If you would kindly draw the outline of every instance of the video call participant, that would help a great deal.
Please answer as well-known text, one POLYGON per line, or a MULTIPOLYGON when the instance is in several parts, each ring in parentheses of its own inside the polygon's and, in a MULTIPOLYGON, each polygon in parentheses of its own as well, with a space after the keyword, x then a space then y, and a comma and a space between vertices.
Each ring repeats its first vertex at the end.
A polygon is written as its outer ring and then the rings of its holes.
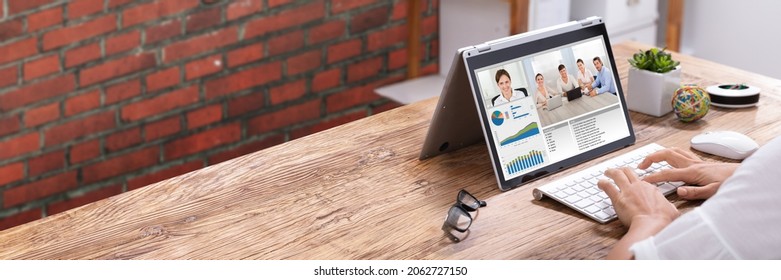
POLYGON ((540 73, 535 74, 535 80, 537 85, 536 102, 536 108, 542 108, 547 109, 547 100, 555 95, 555 91, 551 90, 546 86, 544 80, 544 76, 540 73))
POLYGON ((565 66, 561 63, 558 67, 560 76, 557 80, 557 91, 564 96, 566 96, 566 92, 575 88, 579 86, 574 78, 570 75, 568 73, 565 66))
POLYGON ((495 79, 498 86, 501 92, 501 94, 493 98, 492 99, 492 105, 496 106, 508 103, 512 101, 517 100, 523 97, 523 93, 519 93, 513 90, 511 84, 511 79, 509 73, 504 69, 499 69, 495 75, 495 79))
POLYGON ((597 70, 597 76, 595 81, 591 85, 591 90, 589 93, 590 96, 595 96, 607 92, 609 92, 615 95, 617 91, 616 90, 612 72, 604 66, 601 60, 598 56, 593 59, 594 66, 597 70))
POLYGON ((585 88, 590 85, 594 82, 594 76, 590 70, 586 69, 584 63, 582 59, 577 59, 576 63, 579 71, 578 72, 578 83, 581 88, 585 88))

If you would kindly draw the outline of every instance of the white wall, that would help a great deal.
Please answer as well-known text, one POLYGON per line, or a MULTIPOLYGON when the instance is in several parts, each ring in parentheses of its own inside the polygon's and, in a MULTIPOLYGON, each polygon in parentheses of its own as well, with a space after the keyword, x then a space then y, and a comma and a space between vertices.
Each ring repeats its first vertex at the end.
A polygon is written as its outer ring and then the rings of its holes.
MULTIPOLYGON (((731 0, 685 0, 683 29, 681 40, 681 52, 724 64, 776 78, 781 78, 781 35, 779 20, 781 13, 781 1, 769 0, 736 1, 731 0)), ((740 81, 719 81, 723 82, 742 82, 740 81)))

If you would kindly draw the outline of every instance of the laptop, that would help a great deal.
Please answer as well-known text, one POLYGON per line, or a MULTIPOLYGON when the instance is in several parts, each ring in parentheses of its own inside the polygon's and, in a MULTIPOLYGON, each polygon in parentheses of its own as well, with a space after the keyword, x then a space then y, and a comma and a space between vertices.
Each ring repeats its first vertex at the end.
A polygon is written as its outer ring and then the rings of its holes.
POLYGON ((567 91, 566 98, 567 96, 568 101, 571 101, 579 98, 582 97, 581 87, 576 87, 571 90, 567 91))
POLYGON ((547 104, 547 110, 553 110, 562 106, 562 98, 560 95, 556 95, 548 99, 547 104))
MULTIPOLYGON (((545 111, 537 108, 535 98, 522 98, 497 106, 492 106, 491 100, 496 94, 495 74, 502 68, 512 76, 512 87, 535 87, 535 75, 539 73, 546 77, 557 77, 559 63, 575 70, 577 58, 589 61, 598 56, 613 73, 618 73, 603 19, 597 16, 462 48, 457 51, 439 99, 419 158, 423 160, 480 142, 485 141, 498 185, 503 192, 547 175, 566 169, 608 153, 635 144, 635 137, 620 84, 615 85, 619 92, 614 102, 595 109, 587 106, 577 106, 570 108, 572 117, 553 124, 542 124, 540 115, 545 111)), ((612 81, 621 81, 616 75, 612 81)))

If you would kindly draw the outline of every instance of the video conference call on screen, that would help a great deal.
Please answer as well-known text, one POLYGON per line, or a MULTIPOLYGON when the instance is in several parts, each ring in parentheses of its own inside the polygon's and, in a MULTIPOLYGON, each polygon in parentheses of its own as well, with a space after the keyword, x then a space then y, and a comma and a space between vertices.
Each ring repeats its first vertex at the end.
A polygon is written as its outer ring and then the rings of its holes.
POLYGON ((481 95, 491 132, 496 148, 504 178, 508 180, 630 135, 617 92, 617 76, 613 73, 602 36, 598 36, 572 44, 506 61, 476 70, 481 95))

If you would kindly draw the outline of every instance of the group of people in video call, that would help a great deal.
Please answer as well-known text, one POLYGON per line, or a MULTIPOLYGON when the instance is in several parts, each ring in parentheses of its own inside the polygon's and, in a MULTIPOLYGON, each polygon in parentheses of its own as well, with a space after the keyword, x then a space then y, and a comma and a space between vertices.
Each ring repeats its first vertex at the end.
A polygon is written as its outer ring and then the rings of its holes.
MULTIPOLYGON (((567 92, 577 87, 581 88, 585 95, 594 96, 608 92, 616 95, 616 90, 613 75, 609 69, 603 65, 601 58, 597 56, 592 61, 597 71, 597 75, 593 75, 591 71, 586 68, 582 59, 577 59, 578 74, 576 79, 568 73, 566 68, 562 63, 557 67, 560 75, 557 79, 555 89, 551 89, 546 85, 544 76, 540 73, 535 74, 536 92, 535 97, 537 108, 547 108, 548 99, 555 97, 561 98, 561 96, 566 97, 567 92)), ((510 74, 504 69, 498 69, 495 75, 496 83, 502 93, 492 99, 493 106, 504 104, 521 98, 527 95, 512 88, 510 74)))

